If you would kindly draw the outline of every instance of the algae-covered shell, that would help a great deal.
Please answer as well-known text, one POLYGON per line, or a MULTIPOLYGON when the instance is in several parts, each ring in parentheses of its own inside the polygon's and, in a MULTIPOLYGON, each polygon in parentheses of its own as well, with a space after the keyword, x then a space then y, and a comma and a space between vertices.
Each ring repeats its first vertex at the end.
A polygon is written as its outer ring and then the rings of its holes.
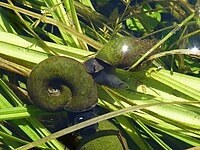
POLYGON ((99 121, 98 131, 91 135, 86 137, 82 138, 77 145, 78 145, 76 149, 77 150, 125 150, 129 148, 125 139, 122 135, 117 127, 113 124, 107 120, 101 122, 100 122, 99 121))
POLYGON ((96 58, 101 60, 109 64, 118 68, 126 68, 131 66, 144 54, 157 43, 157 40, 144 39, 142 40, 136 38, 130 37, 120 37, 110 41, 97 53, 96 58))
POLYGON ((59 111, 63 109, 66 109, 70 111, 78 112, 87 110, 95 106, 97 103, 98 96, 97 95, 97 87, 91 75, 87 73, 84 66, 79 62, 71 58, 60 56, 53 56, 55 57, 50 57, 44 60, 34 67, 30 74, 28 78, 27 85, 27 89, 30 99, 34 103, 39 107, 47 111, 59 111))

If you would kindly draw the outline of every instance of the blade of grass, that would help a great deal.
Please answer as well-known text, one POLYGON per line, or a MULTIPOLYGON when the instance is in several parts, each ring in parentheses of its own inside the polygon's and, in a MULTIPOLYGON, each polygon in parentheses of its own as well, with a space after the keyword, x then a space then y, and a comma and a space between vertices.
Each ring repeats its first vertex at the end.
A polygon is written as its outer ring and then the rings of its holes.
POLYGON ((17 150, 26 150, 32 148, 45 142, 49 141, 53 139, 55 139, 68 133, 70 133, 80 129, 105 120, 110 119, 117 116, 134 111, 142 109, 148 107, 159 105, 159 106, 164 105, 175 104, 192 103, 200 103, 200 102, 166 102, 164 103, 156 103, 146 104, 138 106, 134 106, 127 108, 122 109, 112 112, 96 117, 82 122, 67 128, 54 133, 37 141, 29 143, 29 144, 22 146, 16 149, 17 150))
MULTIPOLYGON (((71 28, 73 24, 71 20, 71 16, 66 12, 62 2, 60 0, 54 1, 44 0, 46 1, 44 1, 47 6, 48 10, 47 11, 46 9, 47 13, 50 13, 54 19, 60 22, 61 22, 67 26, 71 26, 71 28), (66 15, 67 14, 69 15, 66 15)), ((59 28, 59 30, 65 42, 69 45, 75 47, 79 47, 80 49, 80 45, 76 37, 73 36, 68 33, 61 28, 59 28)), ((47 16, 42 17, 44 18, 47 16)), ((67 10, 68 12, 68 7, 67 10)))
MULTIPOLYGON (((68 0, 70 1, 65 1, 65 4, 66 8, 69 8, 71 15, 72 20, 73 18, 74 25, 77 31, 80 31, 78 32, 83 33, 82 29, 80 25, 78 17, 75 9, 74 0, 68 0)), ((86 44, 86 43, 83 42, 79 40, 79 42, 82 48, 86 50, 88 50, 88 48, 86 44)))
MULTIPOLYGON (((144 130, 147 134, 159 144, 162 148, 167 149, 172 149, 165 143, 156 135, 144 124, 143 123, 143 122, 132 113, 127 114, 144 130)), ((104 88, 105 91, 114 99, 115 99, 116 102, 120 104, 119 105, 122 107, 120 108, 124 108, 126 107, 122 104, 123 100, 121 99, 116 98, 119 96, 120 97, 117 93, 117 96, 114 91, 113 93, 112 90, 110 91, 106 88, 104 88)), ((142 141, 143 138, 140 137, 139 139, 142 141)), ((149 147, 148 145, 144 147, 149 147)), ((122 122, 120 121, 120 123, 124 123, 122 122)), ((142 144, 143 145, 146 143, 142 144)), ((140 147, 141 149, 141 146, 140 147)))
POLYGON ((10 148, 8 149, 14 149, 20 146, 21 145, 20 143, 26 144, 30 142, 24 142, 24 140, 20 139, 17 138, 18 139, 14 139, 15 137, 12 136, 12 132, 1 124, 0 125, 0 136, 5 144, 8 145, 6 146, 10 148))
MULTIPOLYGON (((132 140, 133 141, 135 142, 140 149, 153 149, 144 139, 139 132, 136 126, 125 118, 124 116, 120 116, 116 117, 116 118, 123 129, 125 130, 132 140)), ((115 99, 115 97, 112 97, 112 94, 108 94, 104 92, 101 92, 99 96, 102 98, 99 100, 98 104, 104 108, 109 109, 107 110, 115 111, 119 109, 119 105, 113 105, 112 103, 105 101, 109 99, 110 99, 110 96, 115 99), (104 100, 105 98, 106 100, 104 100), (101 96, 102 95, 104 96, 101 96)))
MULTIPOLYGON (((170 123, 176 126, 190 130, 191 129, 196 131, 200 129, 200 124, 199 126, 200 118, 199 114, 181 107, 173 105, 171 106, 165 105, 167 106, 157 106, 149 108, 142 110, 154 116, 155 117, 170 123)), ((140 94, 140 96, 137 96, 138 94, 134 92, 126 91, 118 91, 119 93, 116 92, 110 89, 108 89, 109 91, 110 92, 119 98, 120 98, 121 103, 123 101, 129 105, 135 105, 136 103, 137 105, 144 104, 149 104, 157 102, 168 102, 170 101, 163 96, 164 95, 158 95, 162 97, 161 98, 157 97, 152 97, 146 94, 148 94, 149 93, 144 94, 140 94), (132 104, 131 104, 131 100, 132 100, 132 104), (127 98, 131 97, 130 98, 130 99, 127 98)), ((169 94, 166 93, 164 94, 169 96, 169 94)), ((186 102, 189 100, 182 100, 186 102)), ((175 101, 176 99, 172 100, 175 101)), ((159 86, 158 83, 157 86, 159 86)), ((158 93, 160 93, 159 90, 158 93)), ((162 91, 163 93, 165 92, 163 91, 162 91)))
POLYGON ((156 54, 151 56, 150 57, 148 60, 153 60, 158 58, 161 57, 169 55, 178 54, 187 55, 198 58, 200 59, 200 51, 194 51, 191 49, 174 49, 176 50, 172 50, 159 53, 156 54))
MULTIPOLYGON (((44 53, 42 49, 38 46, 37 42, 34 38, 30 38, 22 36, 20 36, 4 32, 0 32, 0 33, 2 36, 0 38, 0 47, 1 47, 0 51, 0 55, 8 57, 13 61, 17 61, 17 63, 23 62, 22 65, 28 67, 28 68, 32 68, 34 65, 38 63, 44 59, 48 57, 48 54, 44 53), (16 60, 14 59, 15 57, 16 59, 16 60)), ((88 58, 86 56, 93 54, 93 53, 79 49, 67 46, 57 44, 49 42, 46 42, 47 45, 53 49, 60 55, 62 55, 73 58, 79 61, 83 62, 83 61, 88 58)))
MULTIPOLYGON (((11 120, 10 122, 17 127, 18 127, 25 133, 34 141, 40 139, 40 137, 44 137, 51 134, 36 118, 32 117, 33 118, 29 118, 26 120, 21 119, 15 120, 11 120), (38 131, 36 130, 40 131, 41 128, 43 128, 43 132, 35 132, 35 130, 38 131), (34 121, 34 125, 33 123, 34 121)), ((19 99, 8 86, 4 83, 2 79, 0 79, 0 87, 2 92, 6 94, 7 94, 11 101, 13 101, 18 105, 22 107, 22 104, 21 104, 19 99)), ((56 140, 51 141, 53 142, 48 143, 51 147, 60 149, 64 149, 63 145, 56 140)), ((13 107, 9 102, 5 100, 4 103, 3 108, 9 108, 13 107)))
POLYGON ((6 11, 2 11, 3 8, 0 8, 0 31, 8 32, 16 34, 16 31, 15 30, 9 22, 5 17, 5 14, 3 13, 8 13, 6 11))
POLYGON ((94 41, 96 40, 92 40, 92 39, 87 37, 87 36, 80 33, 73 29, 58 21, 48 17, 43 18, 43 16, 37 13, 32 12, 15 6, 12 6, 8 4, 1 2, 0 1, 0 6, 2 6, 6 8, 15 10, 19 12, 30 16, 34 18, 41 19, 41 21, 43 21, 47 23, 49 23, 58 27, 59 28, 61 28, 67 32, 68 32, 73 35, 80 39, 81 40, 85 42, 98 50, 102 48, 103 47, 101 43, 94 41))
MULTIPOLYGON (((185 93, 192 98, 198 100, 200 100, 200 91, 193 88, 194 87, 188 86, 191 85, 191 80, 187 80, 182 80, 182 82, 177 81, 177 79, 172 75, 173 76, 166 75, 170 73, 168 73, 161 70, 160 71, 156 71, 155 67, 154 69, 150 69, 147 74, 150 77, 154 78, 154 79, 159 81, 163 83, 168 86, 172 87, 172 88, 177 90, 183 93, 185 93), (186 81, 187 81, 189 82, 187 83, 186 81)), ((185 75, 179 74, 179 76, 183 76, 185 75)), ((198 85, 197 88, 199 88, 198 85)))
MULTIPOLYGON (((121 126, 126 132, 130 137, 137 145, 140 149, 153 149, 145 140, 141 135, 138 130, 138 128, 129 121, 123 116, 117 116, 116 118, 119 123, 121 126)), ((119 109, 113 106, 113 105, 109 103, 104 100, 100 100, 99 103, 99 105, 103 107, 108 109, 109 110, 115 111, 119 109)), ((132 119, 129 115, 125 115, 126 117, 130 117, 132 119)))
MULTIPOLYGON (((182 96, 187 99, 180 98, 181 96, 185 94, 180 93, 176 95, 172 95, 172 94, 177 94, 174 92, 173 83, 169 84, 171 85, 162 87, 160 86, 164 86, 158 82, 154 82, 157 80, 152 80, 141 76, 141 73, 139 77, 140 79, 140 84, 146 84, 145 90, 144 94, 140 94, 130 90, 118 90, 114 91, 110 89, 109 89, 115 96, 120 97, 121 97, 120 100, 130 105, 141 104, 149 104, 158 101, 162 101, 166 102, 178 100, 183 101, 188 101, 188 96, 182 96), (155 85, 156 89, 152 89, 155 87, 151 87, 151 85, 155 85), (173 90, 169 92, 168 93, 168 89, 173 90), (146 94, 152 94, 153 92, 152 96, 146 94)), ((196 133, 196 131, 199 130, 199 114, 195 112, 191 111, 179 106, 158 106, 160 107, 155 107, 149 108, 145 111, 152 115, 170 123, 176 126, 177 126, 188 129, 189 131, 192 127, 195 130, 191 131, 196 133), (184 119, 181 118, 186 118, 184 119)), ((190 77, 189 78, 191 79, 187 79, 188 77, 187 75, 181 77, 181 79, 175 72, 176 76, 171 76, 169 71, 163 71, 171 77, 169 78, 168 79, 166 75, 166 81, 171 80, 172 77, 174 81, 175 79, 183 81, 179 83, 185 88, 185 84, 181 84, 181 83, 185 83, 187 80, 190 81, 190 85, 192 86, 199 85, 198 83, 199 79, 198 78, 190 77)), ((133 77, 129 79, 131 79, 138 80, 134 77, 133 77)), ((195 105, 195 107, 199 107, 199 105, 195 105)), ((132 76, 128 76, 127 78, 128 78, 132 76)), ((128 82, 131 84, 133 83, 128 82)), ((200 92, 195 92, 198 93, 200 92)), ((195 99, 190 99, 193 100, 195 99)))
POLYGON ((163 38, 156 44, 146 53, 134 64, 129 68, 129 71, 133 69, 140 63, 150 54, 153 52, 162 44, 168 39, 186 23, 192 19, 195 15, 195 12, 194 12, 190 15, 183 21, 179 24, 177 24, 177 26, 163 38))
MULTIPOLYGON (((150 126, 155 129, 163 132, 171 136, 187 143, 194 146, 197 146, 200 142, 197 138, 200 138, 200 136, 197 135, 180 128, 177 127, 169 123, 167 123, 161 120, 146 113, 140 111, 138 112, 132 112, 134 113, 127 114, 124 116, 131 118, 129 119, 134 119, 131 116, 131 114, 135 114, 133 115, 136 116, 145 124, 149 126, 150 126), (178 131, 180 132, 177 132, 178 131)), ((116 110, 116 108, 112 106, 114 105, 107 103, 109 102, 104 101, 100 100, 102 101, 99 101, 100 106, 105 107, 110 110, 116 110), (107 106, 109 107, 106 107, 107 106)), ((127 129, 128 131, 130 130, 128 129, 127 129)))
POLYGON ((0 57, 0 68, 2 68, 12 72, 14 72, 21 75, 26 76, 28 76, 31 70, 27 68, 12 62, 4 59, 0 57))
MULTIPOLYGON (((45 50, 48 54, 56 55, 58 54, 53 51, 55 50, 53 50, 47 46, 43 40, 32 30, 30 26, 27 25, 23 18, 20 14, 21 13, 19 13, 15 10, 13 11, 16 13, 17 17, 19 17, 20 20, 23 24, 33 36, 37 39, 39 44, 40 44, 44 51, 45 50)), ((8 1, 12 7, 13 6, 14 6, 11 0, 8 0, 8 1)))
POLYGON ((192 136, 188 136, 188 135, 181 132, 181 131, 176 130, 172 130, 165 128, 154 127, 156 126, 153 127, 156 128, 158 130, 159 130, 165 134, 167 134, 175 138, 185 142, 186 143, 187 143, 193 146, 199 146, 200 142, 197 138, 193 138, 192 136))
MULTIPOLYGON (((20 107, 4 108, 0 109, 0 121, 7 120, 11 120, 18 119, 27 118, 35 116, 50 115, 52 114, 45 111, 43 111, 34 106, 27 106, 25 107, 20 107)), ((2 99, 4 98, 1 94, 0 98, 2 99)))

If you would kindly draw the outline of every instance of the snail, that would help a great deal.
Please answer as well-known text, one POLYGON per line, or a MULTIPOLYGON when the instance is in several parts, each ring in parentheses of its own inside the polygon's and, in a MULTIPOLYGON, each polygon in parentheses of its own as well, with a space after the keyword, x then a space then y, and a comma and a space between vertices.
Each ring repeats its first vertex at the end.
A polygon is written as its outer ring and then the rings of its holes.
POLYGON ((80 139, 76 145, 76 150, 88 150, 92 149, 99 150, 107 150, 105 149, 114 150, 128 150, 128 147, 126 139, 125 139, 120 131, 115 124, 107 120, 100 122, 99 123, 97 131, 89 136, 85 136, 84 138, 80 139))
POLYGON ((115 88, 126 88, 127 84, 125 83, 116 76, 114 75, 115 73, 115 68, 117 68, 126 69, 130 67, 144 54, 157 43, 157 40, 153 39, 143 39, 143 40, 131 37, 120 37, 115 39, 108 42, 101 50, 97 52, 95 58, 91 58, 89 59, 84 63, 86 67, 87 72, 91 74, 94 78, 97 83, 102 84, 115 88))
POLYGON ((48 58, 38 64, 31 72, 28 79, 27 84, 27 90, 29 94, 30 99, 38 106, 43 109, 49 111, 58 111, 64 109, 74 112, 79 112, 88 110, 94 107, 97 103, 98 96, 97 95, 97 89, 95 81, 99 84, 104 84, 113 88, 125 88, 129 86, 125 83, 115 75, 115 69, 120 68, 125 69, 131 66, 145 53, 155 44, 157 43, 157 40, 140 40, 135 38, 129 37, 121 37, 110 41, 96 54, 95 58, 91 58, 84 62, 84 65, 74 59, 61 56, 56 56, 48 58))
POLYGON ((47 58, 34 67, 29 76, 27 82, 27 90, 30 98, 36 105, 42 109, 50 112, 59 111, 65 109, 74 112, 80 112, 88 110, 94 107, 97 103, 98 96, 97 95, 97 88, 96 84, 91 75, 87 73, 85 68, 83 64, 71 58, 66 57, 62 56, 55 56, 47 58))

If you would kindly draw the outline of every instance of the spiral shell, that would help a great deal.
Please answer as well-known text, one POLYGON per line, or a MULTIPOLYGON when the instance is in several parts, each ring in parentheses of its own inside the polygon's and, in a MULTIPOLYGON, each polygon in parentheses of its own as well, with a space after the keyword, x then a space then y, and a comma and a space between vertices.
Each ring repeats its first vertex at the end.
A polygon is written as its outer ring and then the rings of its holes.
POLYGON ((42 109, 52 112, 55 111, 59 111, 64 109, 75 112, 79 112, 87 110, 95 106, 97 103, 98 96, 97 95, 97 87, 91 75, 87 73, 84 66, 79 62, 71 58, 60 56, 54 56, 44 60, 34 67, 29 76, 27 82, 27 90, 30 98, 32 102, 42 109))

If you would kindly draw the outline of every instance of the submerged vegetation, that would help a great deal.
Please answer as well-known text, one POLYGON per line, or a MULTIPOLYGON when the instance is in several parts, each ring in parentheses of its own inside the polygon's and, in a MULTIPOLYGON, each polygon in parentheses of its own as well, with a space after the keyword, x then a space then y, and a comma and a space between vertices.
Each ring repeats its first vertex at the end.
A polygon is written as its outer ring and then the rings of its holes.
MULTIPOLYGON (((0 149, 16 149, 21 150, 34 148, 41 149, 85 149, 132 149, 137 150, 160 149, 185 149, 200 146, 200 47, 200 0, 147 0, 143 1, 119 0, 112 1, 104 0, 19 0, 15 1, 3 0, 0 4, 0 106, 0 149), (157 40, 155 44, 150 43, 153 47, 139 57, 128 69, 116 69, 115 74, 129 87, 124 89, 117 89, 103 85, 97 85, 98 91, 98 104, 89 114, 75 114, 65 110, 58 112, 47 112, 39 108, 31 102, 27 92, 27 79, 34 66, 51 56, 63 56, 72 58, 82 63, 95 55, 109 41, 123 36, 135 38, 139 40, 157 40), (87 135, 88 129, 97 129, 97 134, 87 135)), ((85 87, 82 82, 80 86, 85 87)))

